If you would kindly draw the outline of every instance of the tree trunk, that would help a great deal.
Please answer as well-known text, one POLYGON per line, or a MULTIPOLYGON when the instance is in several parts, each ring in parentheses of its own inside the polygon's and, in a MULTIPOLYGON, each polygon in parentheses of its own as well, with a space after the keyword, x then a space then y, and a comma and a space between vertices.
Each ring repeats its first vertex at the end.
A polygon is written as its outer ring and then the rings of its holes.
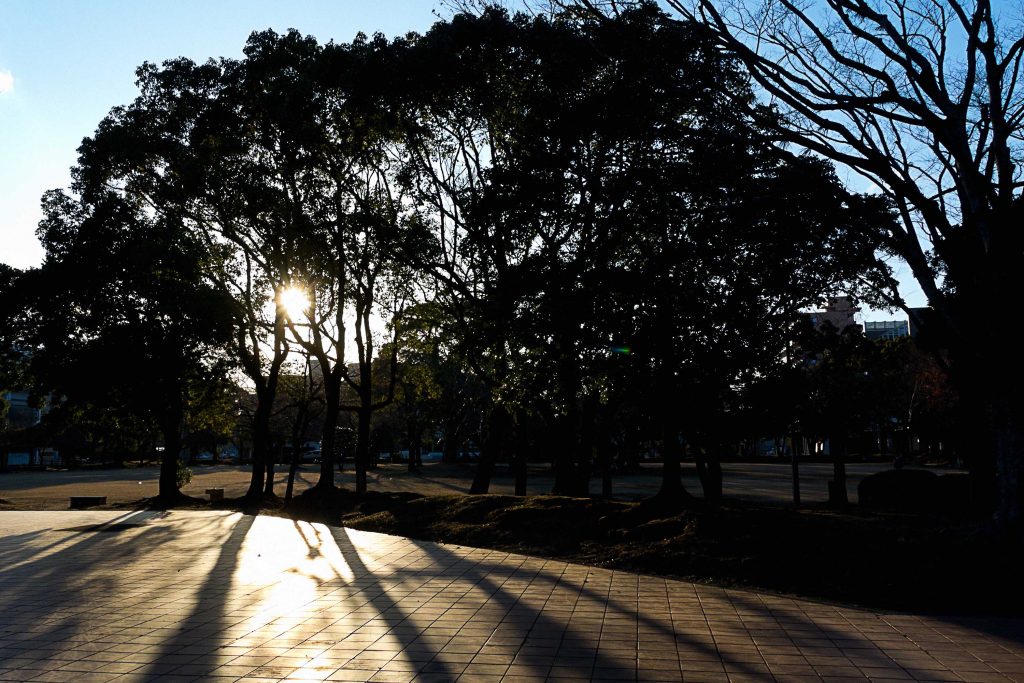
POLYGON ((714 445, 711 451, 701 448, 696 449, 695 454, 696 467, 705 502, 713 506, 720 505, 722 497, 722 473, 720 461, 717 450, 718 446, 714 445))
POLYGON ((1020 211, 1017 207, 1014 218, 993 226, 994 234, 1013 238, 999 248, 993 247, 984 258, 976 252, 957 253, 965 260, 958 264, 960 272, 970 274, 957 282, 954 306, 947 304, 951 317, 946 322, 952 330, 939 330, 953 339, 949 346, 950 375, 959 394, 959 403, 964 413, 959 451, 967 457, 971 483, 971 504, 977 512, 993 515, 994 522, 1003 529, 1019 527, 1021 520, 1021 468, 1024 454, 1024 401, 1021 388, 1024 384, 1024 364, 1021 360, 1017 338, 996 322, 1007 318, 1007 301, 1017 301, 1020 288, 1019 265, 1020 244, 1018 236, 1020 211))
POLYGON ((1021 462, 1024 457, 1024 400, 1021 393, 1021 384, 1024 380, 1014 366, 1021 361, 1007 361, 1015 351, 1011 351, 1012 344, 1004 342, 992 350, 992 357, 977 363, 972 376, 962 392, 962 402, 973 408, 965 421, 965 428, 973 431, 972 456, 969 465, 972 482, 971 490, 972 502, 979 510, 992 513, 995 523, 1004 530, 1016 530, 1021 524, 1021 462))
POLYGON ((252 500, 260 498, 264 489, 266 463, 271 459, 270 448, 270 422, 277 391, 281 367, 287 356, 285 317, 285 311, 278 304, 275 310, 273 341, 273 355, 265 378, 262 374, 262 364, 259 360, 260 355, 258 351, 251 355, 248 347, 243 344, 243 355, 250 361, 246 363, 247 373, 256 385, 257 405, 253 428, 252 473, 250 483, 245 498, 252 500))
POLYGON ((492 409, 488 421, 487 435, 482 446, 481 453, 478 464, 470 490, 470 494, 488 494, 490 483, 497 460, 503 447, 504 441, 507 437, 510 419, 506 408, 501 404, 497 404, 492 409))
POLYGON ((515 450, 512 465, 514 480, 514 496, 527 496, 527 473, 529 442, 526 427, 528 420, 524 413, 519 412, 517 423, 514 427, 514 436, 515 450))
POLYGON ((834 473, 833 480, 829 482, 829 502, 832 507, 841 509, 848 505, 848 497, 845 462, 846 456, 846 440, 845 433, 835 432, 830 439, 830 444, 834 461, 834 473))
POLYGON ((657 287, 654 334, 655 354, 657 361, 653 398, 655 402, 652 407, 657 418, 660 435, 662 439, 662 481, 657 497, 674 504, 692 501, 692 497, 686 490, 682 481, 681 463, 683 451, 678 425, 677 406, 670 398, 677 396, 681 388, 674 377, 673 359, 674 355, 672 340, 675 333, 674 323, 671 319, 671 305, 668 298, 670 287, 669 281, 664 281, 657 287))
POLYGON ((579 446, 576 430, 576 408, 571 406, 569 415, 556 420, 555 440, 557 444, 553 459, 554 477, 552 495, 571 496, 576 494, 577 475, 576 471, 577 453, 579 446))
POLYGON ((278 454, 276 448, 266 460, 266 473, 263 493, 265 497, 274 497, 274 491, 275 462, 278 454))
POLYGON ((165 450, 162 458, 159 479, 158 495, 160 499, 167 501, 177 498, 180 494, 180 490, 177 485, 178 457, 170 453, 167 449, 170 444, 165 437, 165 450))
POLYGON ((802 437, 798 431, 794 430, 791 435, 791 463, 792 491, 793 503, 795 508, 801 508, 801 503, 799 458, 802 453, 802 437))
POLYGON ((158 497, 164 501, 172 501, 181 496, 177 481, 177 476, 181 444, 182 406, 175 406, 169 410, 161 426, 164 442, 164 450, 161 461, 158 489, 158 497))
POLYGON ((361 494, 367 492, 367 471, 369 466, 370 454, 369 444, 370 426, 372 413, 367 401, 358 411, 357 438, 355 460, 356 486, 356 493, 361 494))
POLYGON ((611 469, 612 465, 612 446, 607 419, 599 419, 597 431, 596 460, 602 484, 601 497, 608 500, 613 496, 612 475, 611 469))
POLYGON ((255 500, 259 498, 264 488, 265 468, 266 461, 269 457, 270 421, 274 397, 269 388, 257 386, 257 406, 253 421, 252 467, 250 483, 245 498, 255 500))
POLYGON ((598 398, 596 394, 592 393, 586 396, 583 407, 579 447, 577 451, 575 489, 574 494, 578 497, 586 497, 590 495, 589 487, 596 446, 596 420, 598 404, 598 398))
POLYGON ((698 471, 705 501, 712 506, 720 506, 722 499, 722 490, 723 484, 721 464, 719 450, 717 443, 710 452, 698 454, 698 471))
POLYGON ((689 497, 682 483, 681 472, 682 447, 680 443, 678 433, 668 415, 662 417, 662 457, 663 461, 662 470, 662 482, 657 496, 664 499, 674 501, 689 497))
POLYGON ((444 444, 442 452, 442 462, 450 464, 455 463, 458 458, 458 453, 459 441, 456 435, 456 429, 453 428, 446 424, 444 434, 444 444))
POLYGON ((297 441, 293 437, 293 442, 292 455, 287 480, 285 496, 285 502, 286 506, 292 499, 295 476, 300 465, 301 455, 300 448, 297 441))
POLYGON ((1005 527, 1016 528, 1020 522, 1021 462, 1023 446, 1020 406, 1013 405, 1012 401, 1001 401, 993 406, 992 426, 998 506, 996 512, 996 520, 1005 527))
MULTIPOLYGON (((311 411, 308 403, 304 402, 298 406, 296 418, 292 425, 291 436, 292 447, 285 493, 285 506, 289 503, 293 495, 294 481, 296 473, 301 463, 301 444, 305 439, 311 418, 311 411)), ((308 400, 310 394, 306 394, 303 401, 308 400)), ((308 360, 307 362, 307 377, 308 375, 308 360)))
POLYGON ((959 375, 962 402, 967 410, 963 428, 966 434, 964 451, 970 454, 968 465, 970 472, 972 505, 980 512, 991 514, 997 525, 1003 528, 1016 527, 1020 522, 1020 477, 1021 461, 1024 456, 1024 436, 1022 432, 1022 400, 1017 397, 1020 387, 1015 380, 1021 374, 1010 367, 998 367, 1003 360, 1012 357, 1003 344, 992 349, 992 359, 976 362, 968 366, 971 376, 964 381, 965 368, 961 368, 959 375))
POLYGON ((325 407, 324 419, 321 440, 321 461, 320 475, 315 487, 321 490, 334 488, 334 464, 336 455, 337 429, 341 390, 341 370, 337 365, 332 372, 324 375, 325 407))
POLYGON ((417 418, 411 418, 409 425, 409 429, 407 435, 407 439, 409 451, 408 471, 412 472, 416 471, 420 463, 420 456, 419 452, 421 440, 419 437, 420 429, 417 418))
POLYGON ((552 491, 553 495, 580 496, 580 480, 583 475, 579 468, 590 453, 583 453, 583 445, 581 441, 581 428, 585 419, 585 410, 580 409, 579 391, 580 383, 580 370, 568 352, 575 349, 575 343, 563 341, 558 346, 563 354, 556 374, 558 384, 557 391, 565 400, 567 408, 565 417, 560 424, 561 447, 555 454, 554 472, 555 478, 552 491))

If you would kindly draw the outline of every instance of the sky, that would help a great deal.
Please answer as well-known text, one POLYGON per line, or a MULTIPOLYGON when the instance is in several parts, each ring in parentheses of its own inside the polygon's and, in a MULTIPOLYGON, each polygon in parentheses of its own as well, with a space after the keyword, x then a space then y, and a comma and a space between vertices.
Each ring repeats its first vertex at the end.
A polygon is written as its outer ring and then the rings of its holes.
MULTIPOLYGON (((321 41, 349 42, 359 31, 394 36, 411 31, 423 32, 447 12, 437 0, 0 0, 0 261, 21 268, 39 265, 44 254, 34 234, 40 217, 39 198, 48 189, 68 187, 78 147, 113 106, 129 103, 136 95, 134 71, 138 65, 183 56, 199 61, 219 57, 239 57, 250 32, 270 28, 282 33, 292 27, 321 41)), ((914 305, 924 305, 920 293, 911 295, 914 305)), ((866 319, 901 317, 871 313, 866 319)))
POLYGON ((43 252, 34 235, 41 213, 38 202, 44 190, 68 186, 78 147, 113 106, 129 103, 136 95, 134 69, 145 61, 158 63, 181 55, 200 62, 212 57, 239 57, 250 32, 270 28, 282 33, 291 27, 324 41, 348 42, 360 31, 391 36, 428 29, 444 9, 434 0, 0 0, 0 261, 22 268, 40 264, 43 252))

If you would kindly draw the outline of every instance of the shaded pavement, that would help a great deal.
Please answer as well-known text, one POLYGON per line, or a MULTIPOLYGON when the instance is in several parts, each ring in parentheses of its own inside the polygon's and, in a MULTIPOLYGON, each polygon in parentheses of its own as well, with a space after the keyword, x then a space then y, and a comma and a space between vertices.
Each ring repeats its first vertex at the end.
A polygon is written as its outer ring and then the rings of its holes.
POLYGON ((993 681, 1024 680, 1024 619, 940 618, 878 612, 606 570, 488 550, 442 545, 279 518, 213 511, 134 512, 82 511, 74 512, 0 512, 0 681, 507 681, 839 681, 856 680, 993 681))

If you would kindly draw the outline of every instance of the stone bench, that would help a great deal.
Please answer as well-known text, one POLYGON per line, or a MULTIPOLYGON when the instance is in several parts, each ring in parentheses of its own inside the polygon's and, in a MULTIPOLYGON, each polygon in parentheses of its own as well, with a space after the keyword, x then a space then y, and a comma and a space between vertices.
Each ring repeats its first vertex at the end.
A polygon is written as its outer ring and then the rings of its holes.
POLYGON ((70 496, 70 500, 69 505, 70 509, 79 509, 107 504, 107 496, 70 496))
POLYGON ((224 495, 224 488, 210 488, 205 490, 205 493, 209 495, 211 502, 219 502, 223 501, 224 495))

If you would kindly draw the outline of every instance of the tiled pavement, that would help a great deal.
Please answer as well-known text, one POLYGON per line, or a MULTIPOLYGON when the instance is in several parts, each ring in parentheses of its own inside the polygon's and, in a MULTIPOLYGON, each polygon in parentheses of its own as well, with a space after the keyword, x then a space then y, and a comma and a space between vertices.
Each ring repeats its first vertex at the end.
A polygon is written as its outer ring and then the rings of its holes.
POLYGON ((1024 681, 1024 619, 950 619, 888 614, 603 570, 493 551, 442 545, 282 519, 221 512, 82 512, 0 512, 0 680, 93 682, 118 681, 542 681, 546 680, 735 681, 820 681, 909 680, 1024 681))

